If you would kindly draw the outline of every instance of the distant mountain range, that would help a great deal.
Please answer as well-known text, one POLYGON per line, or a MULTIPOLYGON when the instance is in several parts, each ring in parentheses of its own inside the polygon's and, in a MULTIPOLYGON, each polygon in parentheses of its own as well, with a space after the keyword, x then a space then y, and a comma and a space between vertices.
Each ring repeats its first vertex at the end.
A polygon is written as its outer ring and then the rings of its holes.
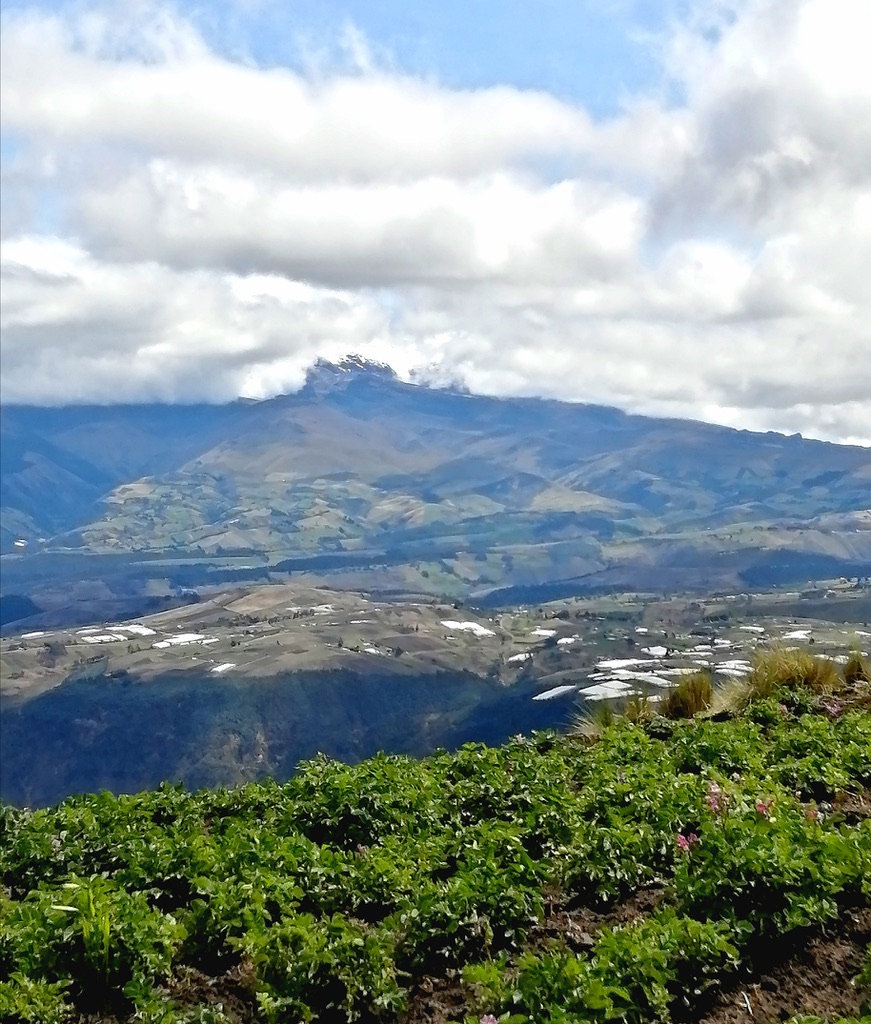
POLYGON ((312 564, 364 587, 376 564, 386 585, 420 591, 478 594, 587 579, 641 586, 679 571, 688 582, 743 577, 762 566, 810 575, 871 573, 871 450, 690 422, 629 415, 611 408, 534 399, 497 399, 403 383, 386 367, 352 357, 337 364, 318 362, 300 393, 258 402, 241 400, 227 405, 160 405, 46 408, 6 406, 0 410, 0 545, 7 554, 72 549, 84 552, 196 552, 208 557, 252 551, 273 567, 312 564))

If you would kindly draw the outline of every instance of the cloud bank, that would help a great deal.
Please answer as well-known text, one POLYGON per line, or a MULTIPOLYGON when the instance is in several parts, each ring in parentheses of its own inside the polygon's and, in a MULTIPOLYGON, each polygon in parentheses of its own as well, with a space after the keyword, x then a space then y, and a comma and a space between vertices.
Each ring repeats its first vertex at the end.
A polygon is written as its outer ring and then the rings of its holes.
POLYGON ((578 104, 506 85, 462 91, 376 65, 358 46, 355 65, 303 72, 232 61, 209 48, 194 24, 164 6, 134 6, 132 14, 15 12, 4 18, 0 59, 4 134, 2 274, 2 399, 7 402, 218 401, 294 390, 316 358, 355 352, 389 363, 404 377, 430 371, 487 394, 545 396, 871 444, 871 84, 866 55, 871 9, 866 0, 735 0, 701 5, 654 41, 663 76, 659 94, 633 97, 611 120, 595 120, 578 104))

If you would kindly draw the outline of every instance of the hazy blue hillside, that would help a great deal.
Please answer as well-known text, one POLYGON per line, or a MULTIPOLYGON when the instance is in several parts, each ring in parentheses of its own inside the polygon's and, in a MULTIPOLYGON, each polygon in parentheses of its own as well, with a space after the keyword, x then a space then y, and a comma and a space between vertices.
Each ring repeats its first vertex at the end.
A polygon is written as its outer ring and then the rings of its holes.
POLYGON ((383 750, 420 755, 473 740, 499 744, 518 732, 566 725, 574 708, 569 702, 532 702, 533 682, 511 688, 462 672, 442 672, 416 678, 337 671, 288 674, 251 685, 245 678, 216 680, 190 671, 146 681, 127 676, 73 680, 32 700, 4 705, 0 721, 0 799, 17 804, 48 805, 74 793, 109 791, 125 793, 155 787, 165 780, 181 781, 188 787, 231 785, 265 778, 288 779, 300 760, 322 752, 352 763, 383 750))

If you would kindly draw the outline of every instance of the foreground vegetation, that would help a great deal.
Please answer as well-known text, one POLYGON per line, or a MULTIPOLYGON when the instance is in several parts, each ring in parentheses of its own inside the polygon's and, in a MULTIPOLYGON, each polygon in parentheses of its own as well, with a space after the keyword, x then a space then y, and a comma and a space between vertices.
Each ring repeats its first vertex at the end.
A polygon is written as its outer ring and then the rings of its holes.
MULTIPOLYGON (((853 659, 845 680, 803 655, 764 659, 731 707, 675 719, 640 711, 602 726, 597 737, 519 737, 500 749, 472 746, 419 761, 381 755, 352 768, 320 757, 307 763, 289 783, 192 794, 171 786, 133 796, 98 795, 72 799, 51 810, 1 809, 0 1014, 5 1022, 124 1021, 236 1024, 240 1022, 455 1020, 547 1024, 700 1020, 722 988, 752 971, 762 949, 826 927, 837 931, 846 914, 871 905, 871 821, 857 810, 871 782, 871 721, 867 665, 853 659), (438 991, 453 993, 460 1015, 434 1009, 438 991)), ((854 978, 857 1009, 871 984, 871 957, 854 978)))

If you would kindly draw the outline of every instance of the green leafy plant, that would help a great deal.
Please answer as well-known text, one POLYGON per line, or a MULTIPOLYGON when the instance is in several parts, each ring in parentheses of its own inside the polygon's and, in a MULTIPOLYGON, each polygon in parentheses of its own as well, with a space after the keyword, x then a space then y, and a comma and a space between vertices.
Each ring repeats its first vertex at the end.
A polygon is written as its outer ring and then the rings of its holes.
MULTIPOLYGON (((155 1024, 237 1024, 219 1004, 179 1008, 170 995, 189 969, 214 980, 234 976, 263 1021, 397 1021, 426 976, 462 971, 468 1002, 488 1024, 578 1024, 690 1019, 700 998, 753 956, 751 937, 786 936, 836 921, 843 907, 871 900, 871 822, 850 812, 853 799, 871 783, 871 719, 864 705, 869 686, 861 679, 838 691, 827 669, 791 657, 765 669, 767 681, 731 716, 648 719, 643 708, 597 726, 597 738, 540 734, 491 749, 478 743, 422 760, 382 756, 353 767, 317 757, 286 785, 267 783, 190 794, 173 785, 133 796, 87 795, 38 812, 0 806, 0 1020, 62 1024, 103 1014, 155 1024), (588 929, 578 941, 573 915, 588 929)), ((856 986, 869 983, 867 961, 856 986)))
POLYGON ((73 1013, 73 1007, 65 1000, 65 992, 69 982, 62 981, 48 982, 40 980, 35 980, 20 972, 14 972, 8 981, 0 981, 0 1022, 22 1022, 22 1024, 67 1024, 73 1013))

